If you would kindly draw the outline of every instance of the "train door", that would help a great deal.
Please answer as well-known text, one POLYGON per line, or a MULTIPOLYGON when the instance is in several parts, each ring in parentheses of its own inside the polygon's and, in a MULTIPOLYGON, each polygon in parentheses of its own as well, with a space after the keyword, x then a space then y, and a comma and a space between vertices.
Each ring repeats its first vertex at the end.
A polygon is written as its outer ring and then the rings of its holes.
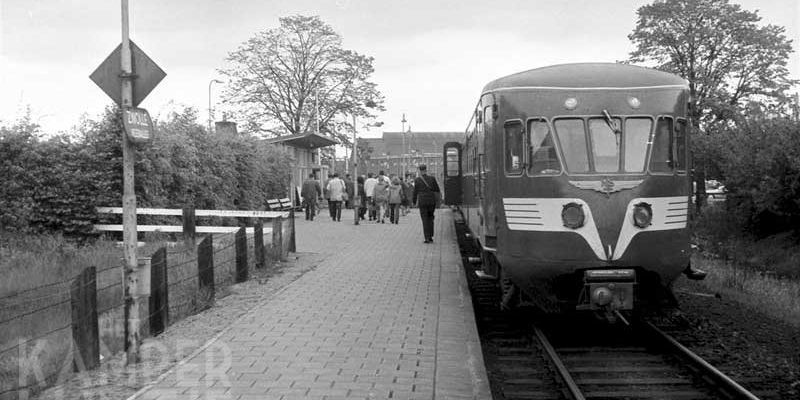
POLYGON ((454 142, 447 142, 444 147, 444 152, 443 156, 444 160, 444 203, 447 205, 461 205, 462 193, 461 181, 462 175, 461 165, 462 155, 462 147, 460 143, 454 142))

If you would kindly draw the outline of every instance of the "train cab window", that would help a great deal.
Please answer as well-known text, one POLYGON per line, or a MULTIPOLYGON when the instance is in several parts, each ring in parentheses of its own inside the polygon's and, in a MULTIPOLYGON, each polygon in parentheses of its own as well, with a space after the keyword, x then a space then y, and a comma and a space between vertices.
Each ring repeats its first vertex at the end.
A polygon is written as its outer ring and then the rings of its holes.
POLYGON ((517 174, 521 173, 524 162, 523 158, 524 154, 524 135, 525 133, 521 121, 508 121, 504 123, 505 153, 505 168, 508 173, 517 174))
POLYGON ((446 156, 446 160, 447 176, 459 176, 459 164, 458 149, 452 147, 447 149, 446 156))
POLYGON ((641 172, 644 170, 647 152, 647 147, 652 127, 652 120, 649 118, 628 118, 625 120, 624 135, 624 168, 625 172, 641 172))
POLYGON ((672 172, 674 167, 672 142, 673 144, 673 122, 672 118, 664 117, 660 117, 657 121, 655 131, 652 140, 652 150, 650 162, 650 170, 653 172, 672 172))
POLYGON ((559 119, 555 121, 554 126, 563 154, 567 169, 570 173, 582 173, 589 172, 589 167, 586 138, 583 119, 571 119, 559 119))
POLYGON ((543 120, 531 120, 528 125, 529 137, 529 158, 530 162, 529 173, 534 175, 549 174, 558 174, 562 171, 554 144, 554 141, 547 122, 543 120))
POLYGON ((686 171, 687 165, 687 127, 686 120, 682 119, 676 119, 675 128, 676 170, 681 171, 686 171))
MULTIPOLYGON (((595 172, 615 172, 619 171, 620 150, 620 134, 614 132, 609 124, 605 119, 599 118, 593 118, 589 120, 589 130, 592 146, 592 152, 594 160, 595 172)), ((621 126, 619 118, 611 118, 617 130, 621 126)))

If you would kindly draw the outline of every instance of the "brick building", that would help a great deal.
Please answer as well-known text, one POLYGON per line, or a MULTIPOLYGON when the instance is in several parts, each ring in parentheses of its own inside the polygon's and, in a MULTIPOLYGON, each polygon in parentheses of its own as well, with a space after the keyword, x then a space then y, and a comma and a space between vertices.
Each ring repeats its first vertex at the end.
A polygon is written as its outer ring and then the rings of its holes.
POLYGON ((442 183, 442 174, 443 161, 442 154, 444 144, 451 141, 464 142, 464 132, 406 132, 404 136, 403 132, 384 132, 381 138, 358 138, 358 147, 360 151, 361 158, 359 166, 359 174, 370 172, 376 173, 381 170, 389 174, 403 175, 403 171, 415 175, 419 164, 427 164, 429 174, 435 176, 439 183, 442 183))

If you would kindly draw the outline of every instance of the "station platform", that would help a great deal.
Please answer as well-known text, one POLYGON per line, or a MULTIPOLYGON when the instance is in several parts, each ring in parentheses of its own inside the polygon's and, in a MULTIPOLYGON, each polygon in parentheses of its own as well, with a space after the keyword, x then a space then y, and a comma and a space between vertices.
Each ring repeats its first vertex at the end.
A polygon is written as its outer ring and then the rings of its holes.
POLYGON ((317 253, 323 261, 314 269, 256 306, 201 349, 166 374, 150 387, 136 394, 136 399, 435 399, 491 399, 470 297, 455 235, 452 211, 445 209, 436 211, 434 243, 423 244, 421 221, 417 209, 401 219, 398 225, 362 221, 357 227, 353 224, 353 210, 343 210, 341 223, 332 221, 326 209, 311 222, 299 213, 295 219, 298 255, 317 253))

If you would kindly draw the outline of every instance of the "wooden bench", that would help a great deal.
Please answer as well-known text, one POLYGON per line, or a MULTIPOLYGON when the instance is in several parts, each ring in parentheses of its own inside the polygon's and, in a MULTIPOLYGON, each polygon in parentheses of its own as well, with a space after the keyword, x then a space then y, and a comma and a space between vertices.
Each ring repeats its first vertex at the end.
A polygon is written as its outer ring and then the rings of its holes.
POLYGON ((268 199, 267 202, 268 208, 272 211, 284 211, 284 209, 282 203, 280 199, 268 199))
POLYGON ((287 198, 283 198, 279 200, 282 208, 282 211, 286 211, 294 209, 296 211, 301 211, 303 206, 299 205, 293 205, 291 199, 287 198))

